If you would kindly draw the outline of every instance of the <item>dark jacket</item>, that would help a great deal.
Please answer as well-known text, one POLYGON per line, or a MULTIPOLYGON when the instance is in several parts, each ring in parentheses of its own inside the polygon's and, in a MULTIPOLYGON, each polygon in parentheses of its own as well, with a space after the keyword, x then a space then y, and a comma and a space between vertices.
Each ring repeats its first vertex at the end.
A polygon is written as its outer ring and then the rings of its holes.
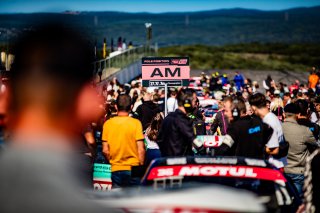
POLYGON ((225 154, 239 156, 256 158, 260 158, 260 159, 264 158, 264 152, 265 146, 269 140, 269 139, 273 132, 273 129, 266 124, 262 122, 261 118, 246 116, 245 117, 241 117, 236 121, 230 124, 227 131, 227 135, 222 144, 218 149, 216 154, 223 155, 225 154))
POLYGON ((164 120, 161 127, 158 138, 158 144, 160 148, 161 153, 163 157, 170 156, 183 156, 192 154, 192 143, 195 138, 192 127, 192 122, 188 116, 178 109, 175 112, 169 113, 167 117, 164 120))
POLYGON ((228 126, 229 125, 227 117, 224 115, 224 111, 220 111, 217 113, 212 125, 211 126, 211 130, 213 134, 216 132, 218 127, 220 127, 221 134, 224 135, 226 134, 228 126), (224 117, 224 118, 222 117, 223 115, 224 117))
POLYGON ((196 109, 193 113, 189 115, 190 120, 191 118, 194 134, 197 135, 206 135, 206 128, 204 120, 204 117, 199 109, 196 109))
POLYGON ((143 128, 143 130, 146 130, 150 123, 152 119, 156 114, 156 113, 160 112, 160 111, 157 105, 151 101, 145 101, 139 106, 138 107, 133 117, 140 120, 142 124, 143 128))

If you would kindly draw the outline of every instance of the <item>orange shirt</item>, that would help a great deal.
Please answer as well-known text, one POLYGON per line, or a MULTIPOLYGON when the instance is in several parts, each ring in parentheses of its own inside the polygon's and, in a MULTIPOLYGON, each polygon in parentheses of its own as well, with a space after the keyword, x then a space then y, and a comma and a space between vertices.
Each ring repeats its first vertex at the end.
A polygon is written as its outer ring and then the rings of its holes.
POLYGON ((319 77, 315 74, 311 74, 309 77, 309 87, 313 89, 315 88, 319 80, 319 77))
POLYGON ((112 172, 116 171, 127 170, 131 170, 131 166, 138 166, 139 164, 137 141, 144 139, 141 121, 127 116, 117 116, 110 119, 104 123, 103 128, 102 136, 102 140, 107 142, 109 146, 110 157, 109 162, 110 160, 111 168, 112 172))

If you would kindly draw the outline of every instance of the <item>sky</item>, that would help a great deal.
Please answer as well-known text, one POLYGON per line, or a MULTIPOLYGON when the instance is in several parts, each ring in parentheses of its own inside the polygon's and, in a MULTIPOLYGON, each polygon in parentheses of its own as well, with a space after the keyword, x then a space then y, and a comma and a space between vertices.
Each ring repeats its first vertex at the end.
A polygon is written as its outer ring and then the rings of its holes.
POLYGON ((320 0, 0 0, 0 13, 23 13, 46 12, 62 12, 67 10, 78 11, 110 11, 133 12, 148 12, 152 13, 171 12, 199 11, 221 9, 234 8, 238 7, 243 8, 265 10, 280 10, 298 7, 311 7, 320 5, 320 0))

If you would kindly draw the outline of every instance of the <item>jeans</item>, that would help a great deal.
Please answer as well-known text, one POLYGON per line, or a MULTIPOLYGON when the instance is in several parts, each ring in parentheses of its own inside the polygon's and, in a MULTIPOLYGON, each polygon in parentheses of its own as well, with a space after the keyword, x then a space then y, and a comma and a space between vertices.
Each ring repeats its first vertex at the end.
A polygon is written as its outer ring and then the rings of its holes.
POLYGON ((111 176, 112 182, 112 188, 120 188, 125 187, 136 186, 140 184, 140 178, 135 177, 131 177, 131 171, 115 171, 114 173, 113 171, 111 176))
POLYGON ((160 150, 158 149, 147 149, 146 154, 146 161, 145 165, 148 166, 151 162, 153 159, 160 158, 161 156, 160 150))
POLYGON ((304 175, 302 174, 294 174, 286 173, 287 176, 291 179, 297 190, 299 195, 300 195, 301 198, 303 195, 303 189, 304 179, 304 175))

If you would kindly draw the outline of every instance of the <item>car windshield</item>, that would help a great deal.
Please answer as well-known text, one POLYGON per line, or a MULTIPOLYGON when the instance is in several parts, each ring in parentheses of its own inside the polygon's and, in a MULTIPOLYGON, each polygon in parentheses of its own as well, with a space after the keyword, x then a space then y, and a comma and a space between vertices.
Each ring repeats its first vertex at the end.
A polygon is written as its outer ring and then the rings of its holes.
POLYGON ((213 110, 206 110, 205 113, 205 117, 212 117, 215 113, 215 111, 213 110))

